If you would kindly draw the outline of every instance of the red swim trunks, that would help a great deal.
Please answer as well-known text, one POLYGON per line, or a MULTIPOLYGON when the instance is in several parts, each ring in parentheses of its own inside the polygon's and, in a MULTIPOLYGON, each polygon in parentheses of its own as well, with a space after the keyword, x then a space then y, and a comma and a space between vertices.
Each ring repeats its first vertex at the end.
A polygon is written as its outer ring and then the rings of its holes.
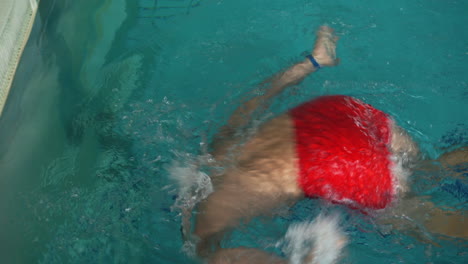
POLYGON ((296 149, 299 161, 300 174, 299 179, 299 184, 307 196, 323 198, 333 202, 346 204, 354 208, 367 209, 381 209, 386 207, 396 195, 395 184, 391 169, 392 163, 390 159, 391 153, 388 147, 391 139, 391 120, 388 115, 357 99, 351 97, 338 95, 339 96, 324 96, 303 104, 291 110, 290 113, 294 121, 296 140, 296 149))

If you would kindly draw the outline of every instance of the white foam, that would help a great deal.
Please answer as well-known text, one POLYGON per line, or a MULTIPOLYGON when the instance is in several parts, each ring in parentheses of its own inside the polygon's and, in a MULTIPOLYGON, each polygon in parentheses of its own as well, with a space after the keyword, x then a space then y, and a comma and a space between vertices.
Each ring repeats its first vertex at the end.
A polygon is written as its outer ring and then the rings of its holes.
POLYGON ((333 215, 325 216, 321 214, 312 222, 306 222, 290 225, 284 239, 285 245, 284 250, 289 257, 290 263, 295 264, 305 263, 310 264, 329 264, 336 263, 340 256, 343 248, 347 242, 346 236, 338 226, 339 218, 337 214, 333 215), (311 253, 314 258, 307 260, 311 253))
MULTIPOLYGON (((195 256, 196 245, 198 241, 197 237, 191 235, 191 228, 190 223, 191 213, 193 209, 199 202, 208 197, 213 191, 212 183, 210 177, 205 173, 199 170, 199 168, 194 163, 190 161, 183 165, 178 161, 174 161, 168 169, 169 174, 171 179, 177 183, 178 187, 178 196, 172 208, 181 211, 182 219, 182 230, 184 238, 184 244, 181 250, 189 256, 195 256)), ((199 161, 203 160, 200 157, 199 161)))
POLYGON ((411 168, 416 160, 417 160, 419 155, 419 151, 416 143, 410 137, 407 132, 397 125, 394 120, 390 120, 391 134, 392 135, 390 147, 392 153, 389 158, 391 162, 391 166, 390 168, 393 177, 394 195, 398 196, 409 191, 409 187, 407 182, 408 178, 411 173, 411 168))
POLYGON ((209 194, 213 192, 213 188, 210 177, 205 173, 199 170, 197 166, 190 162, 183 166, 179 161, 175 161, 168 169, 169 174, 171 179, 177 183, 178 187, 178 196, 174 205, 175 207, 183 209, 190 209, 194 207, 197 203, 206 198, 209 194))
POLYGON ((410 169, 406 168, 403 166, 404 160, 398 155, 392 154, 390 157, 391 162, 391 166, 390 171, 391 169, 392 178, 394 189, 394 195, 397 195, 406 193, 410 190, 409 189, 407 181, 408 178, 411 173, 410 169))

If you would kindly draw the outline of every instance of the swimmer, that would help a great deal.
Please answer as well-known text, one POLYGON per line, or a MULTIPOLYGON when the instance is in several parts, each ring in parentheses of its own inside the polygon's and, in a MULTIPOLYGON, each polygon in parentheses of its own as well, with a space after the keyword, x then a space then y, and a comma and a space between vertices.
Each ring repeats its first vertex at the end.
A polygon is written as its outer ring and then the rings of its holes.
POLYGON ((247 139, 243 138, 239 130, 248 126, 255 112, 267 108, 271 100, 287 88, 298 83, 321 68, 336 66, 339 62, 335 51, 338 38, 330 27, 322 26, 318 30, 314 47, 310 55, 300 62, 263 83, 266 88, 264 95, 257 96, 244 103, 237 109, 215 137, 211 146, 211 153, 217 167, 223 167, 223 172, 215 172, 211 175, 214 191, 198 205, 194 235, 198 237, 197 254, 210 263, 288 263, 283 259, 258 250, 245 248, 221 249, 219 244, 224 234, 242 222, 248 221, 254 217, 269 214, 279 207, 291 205, 305 197, 324 199, 333 203, 343 204, 370 214, 392 207, 402 210, 405 215, 421 221, 423 225, 440 233, 467 237, 463 218, 434 210, 434 205, 427 201, 420 203, 418 199, 406 194, 409 190, 407 179, 411 165, 419 159, 418 147, 404 130, 387 114, 355 98, 339 95, 318 97, 270 120, 259 127, 255 134, 247 139), (431 211, 437 216, 438 225, 427 219, 431 211), (454 222, 452 227, 442 224, 446 220, 454 222), (411 206, 405 207, 407 196, 411 206))

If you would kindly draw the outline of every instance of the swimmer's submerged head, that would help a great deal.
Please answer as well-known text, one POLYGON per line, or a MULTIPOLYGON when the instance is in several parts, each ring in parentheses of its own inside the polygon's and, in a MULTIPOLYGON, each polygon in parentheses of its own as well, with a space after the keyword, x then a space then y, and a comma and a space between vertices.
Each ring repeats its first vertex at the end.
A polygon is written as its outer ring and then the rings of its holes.
POLYGON ((415 145, 407 135, 395 125, 393 120, 388 115, 357 99, 346 96, 324 96, 304 104, 292 110, 291 115, 294 121, 296 140, 296 150, 298 157, 300 173, 299 184, 307 196, 324 198, 333 202, 343 203, 356 208, 365 209, 383 209, 396 199, 398 193, 406 190, 406 178, 408 174, 404 161, 406 153, 414 153, 407 149, 417 151, 415 145))

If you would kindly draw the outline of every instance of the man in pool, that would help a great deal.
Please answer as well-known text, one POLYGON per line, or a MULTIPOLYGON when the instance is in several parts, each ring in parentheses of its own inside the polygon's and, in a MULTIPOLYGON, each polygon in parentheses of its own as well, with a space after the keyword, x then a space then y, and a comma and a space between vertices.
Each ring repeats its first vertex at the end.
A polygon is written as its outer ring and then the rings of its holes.
POLYGON ((194 233, 199 239, 197 253, 212 263, 286 263, 286 261, 258 250, 242 248, 220 249, 219 243, 224 233, 238 225, 242 221, 247 221, 253 217, 270 213, 276 208, 289 205, 305 197, 324 199, 333 203, 344 204, 367 213, 379 212, 391 206, 403 210, 423 224, 439 233, 466 237, 462 219, 437 212, 429 202, 424 203, 437 216, 434 222, 420 216, 421 212, 398 204, 416 204, 415 198, 405 198, 404 193, 408 192, 407 179, 409 165, 418 159, 418 148, 406 132, 398 126, 390 116, 355 98, 340 95, 319 97, 270 120, 258 128, 257 132, 248 139, 242 138, 238 130, 247 127, 255 111, 267 108, 269 101, 288 87, 299 83, 307 76, 324 67, 330 67, 339 64, 335 53, 337 38, 330 27, 323 26, 318 30, 313 52, 303 60, 264 83, 267 88, 264 94, 251 99, 240 106, 213 140, 211 153, 218 165, 224 168, 223 172, 211 176, 215 191, 199 204, 194 233), (450 221, 453 226, 439 225, 445 221, 450 221))

